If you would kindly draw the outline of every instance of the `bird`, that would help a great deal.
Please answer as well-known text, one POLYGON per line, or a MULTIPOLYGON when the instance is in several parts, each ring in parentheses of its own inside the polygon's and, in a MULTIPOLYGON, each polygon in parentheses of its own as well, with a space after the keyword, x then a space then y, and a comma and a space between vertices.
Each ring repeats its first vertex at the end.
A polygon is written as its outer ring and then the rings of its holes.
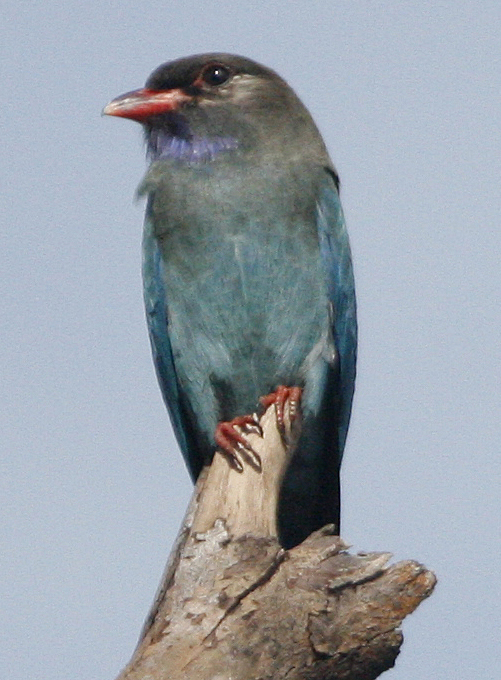
POLYGON ((286 400, 301 407, 302 427, 299 442, 282 481, 277 512, 278 537, 283 548, 292 548, 328 522, 340 530, 340 468, 351 412, 356 370, 357 336, 356 300, 350 245, 341 203, 339 177, 312 116, 290 86, 275 71, 245 57, 223 53, 207 53, 182 58, 162 64, 151 73, 144 87, 112 99, 102 113, 137 121, 143 126, 149 167, 137 193, 147 198, 143 237, 143 277, 146 314, 157 377, 178 443, 194 481, 219 448, 238 471, 247 463, 259 468, 260 460, 245 439, 245 431, 259 430, 254 414, 259 403, 274 404, 280 422, 286 400))

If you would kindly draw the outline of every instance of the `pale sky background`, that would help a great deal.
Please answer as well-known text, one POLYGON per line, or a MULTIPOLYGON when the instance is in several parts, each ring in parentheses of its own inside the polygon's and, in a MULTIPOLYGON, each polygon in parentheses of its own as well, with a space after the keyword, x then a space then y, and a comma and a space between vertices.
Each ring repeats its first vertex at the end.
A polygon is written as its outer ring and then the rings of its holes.
POLYGON ((500 343, 501 105, 501 0, 370 0, 214 2, 210 0, 96 2, 3 0, 0 32, 2 105, 1 268, 1 376, 0 679, 5 680, 112 680, 130 658, 192 489, 173 437, 153 371, 142 305, 140 254, 143 207, 132 199, 145 168, 140 126, 128 121, 100 118, 100 110, 112 97, 140 86, 158 64, 181 56, 213 50, 241 53, 274 68, 295 88, 320 126, 342 179, 342 197, 352 241, 359 303, 360 361, 354 412, 343 468, 343 537, 356 550, 392 551, 397 559, 416 558, 438 573, 436 593, 404 623, 405 646, 387 680, 498 680, 501 655, 500 343))

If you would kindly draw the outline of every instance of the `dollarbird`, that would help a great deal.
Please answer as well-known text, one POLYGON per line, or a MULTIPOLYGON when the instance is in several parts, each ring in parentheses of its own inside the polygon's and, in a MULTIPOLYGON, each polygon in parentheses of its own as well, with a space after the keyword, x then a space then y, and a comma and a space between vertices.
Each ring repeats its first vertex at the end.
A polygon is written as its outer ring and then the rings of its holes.
POLYGON ((287 398, 301 406, 302 428, 299 443, 282 481, 277 516, 280 543, 291 548, 326 523, 334 523, 339 531, 340 496, 339 471, 350 418, 355 378, 357 335, 355 291, 349 241, 340 202, 338 176, 312 117, 289 85, 272 70, 246 58, 221 52, 182 58, 159 66, 148 78, 144 87, 111 100, 102 113, 136 120, 143 126, 150 165, 138 193, 147 196, 143 241, 144 302, 156 372, 177 439, 194 481, 219 448, 236 468, 261 463, 245 440, 245 431, 256 427, 252 416, 260 399, 275 406, 279 421, 287 398))

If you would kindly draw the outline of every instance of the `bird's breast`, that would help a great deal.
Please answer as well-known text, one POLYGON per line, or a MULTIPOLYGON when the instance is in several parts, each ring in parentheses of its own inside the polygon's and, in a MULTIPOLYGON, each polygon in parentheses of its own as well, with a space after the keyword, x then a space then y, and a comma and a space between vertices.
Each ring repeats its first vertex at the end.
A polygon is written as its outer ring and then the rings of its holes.
POLYGON ((182 379, 203 383, 212 380, 225 384, 230 382, 239 394, 235 397, 237 409, 253 408, 258 397, 274 388, 279 383, 297 384, 303 382, 305 366, 329 341, 329 313, 316 230, 314 201, 308 202, 303 195, 292 197, 288 201, 274 190, 267 201, 268 188, 256 181, 254 186, 238 191, 216 182, 196 183, 173 193, 171 185, 152 202, 152 219, 162 255, 170 338, 178 372, 182 379))

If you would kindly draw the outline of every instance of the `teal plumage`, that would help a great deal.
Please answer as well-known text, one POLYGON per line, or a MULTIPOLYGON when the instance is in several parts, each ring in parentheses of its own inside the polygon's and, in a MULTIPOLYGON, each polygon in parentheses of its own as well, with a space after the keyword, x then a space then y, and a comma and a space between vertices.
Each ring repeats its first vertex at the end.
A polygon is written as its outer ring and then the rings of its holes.
POLYGON ((144 89, 114 100, 104 112, 136 119, 144 125, 151 165, 139 191, 148 196, 143 243, 143 274, 146 311, 157 375, 179 444, 194 480, 216 449, 215 433, 220 423, 255 411, 259 399, 281 385, 302 387, 303 429, 298 449, 284 479, 278 513, 281 542, 288 548, 328 521, 339 525, 339 470, 349 422, 354 385, 357 335, 354 286, 349 243, 339 198, 338 181, 323 142, 308 112, 285 82, 273 72, 249 60, 231 55, 211 54, 192 57, 163 65, 150 76, 144 89))

